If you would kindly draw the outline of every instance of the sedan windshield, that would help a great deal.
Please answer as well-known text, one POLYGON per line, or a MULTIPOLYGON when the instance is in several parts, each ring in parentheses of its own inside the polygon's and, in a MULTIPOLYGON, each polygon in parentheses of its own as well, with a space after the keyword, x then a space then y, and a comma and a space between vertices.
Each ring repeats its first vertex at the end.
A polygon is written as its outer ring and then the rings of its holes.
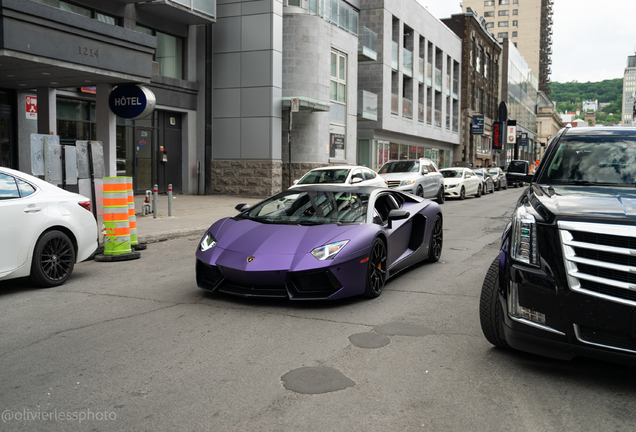
POLYGON ((379 174, 395 173, 414 172, 419 172, 419 161, 396 161, 394 162, 389 162, 382 166, 383 167, 379 170, 379 174))
POLYGON ((442 170, 440 171, 444 178, 461 178, 464 171, 460 170, 442 170))
POLYGON ((349 169, 326 169, 322 170, 313 170, 306 174, 297 184, 312 184, 335 183, 345 183, 350 171, 349 169))
POLYGON ((634 186, 636 179, 636 141, 632 137, 610 136, 600 136, 588 137, 574 136, 569 139, 563 139, 546 169, 542 172, 538 182, 544 184, 605 185, 634 186))
POLYGON ((347 192, 316 191, 297 192, 292 189, 274 196, 243 212, 238 216, 266 223, 309 225, 317 225, 334 223, 341 224, 356 224, 365 222, 367 210, 369 195, 347 192))
POLYGON ((488 171, 490 172, 489 173, 494 176, 497 176, 499 173, 500 172, 496 169, 492 169, 488 171))

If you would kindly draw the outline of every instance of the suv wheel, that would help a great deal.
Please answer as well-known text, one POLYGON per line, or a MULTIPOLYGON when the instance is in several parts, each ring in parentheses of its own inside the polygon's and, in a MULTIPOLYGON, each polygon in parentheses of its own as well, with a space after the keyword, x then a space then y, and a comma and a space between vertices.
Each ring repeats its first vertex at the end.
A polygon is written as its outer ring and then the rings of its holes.
POLYGON ((499 276, 499 257, 496 257, 489 267, 483 283, 480 298, 480 305, 479 312, 482 331, 487 340, 492 344, 500 348, 509 349, 510 347, 506 341, 503 332, 503 310, 498 298, 499 276))
POLYGON ((423 190, 421 185, 417 187, 416 195, 420 197, 424 197, 424 195, 423 190))

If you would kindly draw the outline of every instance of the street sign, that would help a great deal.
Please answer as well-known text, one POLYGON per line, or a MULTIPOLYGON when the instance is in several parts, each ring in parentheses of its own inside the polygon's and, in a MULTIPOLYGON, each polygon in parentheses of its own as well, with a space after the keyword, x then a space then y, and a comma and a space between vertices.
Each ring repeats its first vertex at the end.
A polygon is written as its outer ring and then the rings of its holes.
POLYGON ((511 144, 515 144, 516 140, 516 120, 510 120, 507 122, 506 143, 511 144))
POLYGON ((520 135, 519 146, 522 147, 526 147, 528 144, 528 134, 526 133, 524 133, 520 135))
POLYGON ((299 112, 299 99, 297 98, 292 98, 291 101, 291 112, 299 112))
POLYGON ((473 120, 472 126, 473 134, 476 135, 483 135, 484 133, 484 115, 473 115, 473 117, 472 122, 473 120))

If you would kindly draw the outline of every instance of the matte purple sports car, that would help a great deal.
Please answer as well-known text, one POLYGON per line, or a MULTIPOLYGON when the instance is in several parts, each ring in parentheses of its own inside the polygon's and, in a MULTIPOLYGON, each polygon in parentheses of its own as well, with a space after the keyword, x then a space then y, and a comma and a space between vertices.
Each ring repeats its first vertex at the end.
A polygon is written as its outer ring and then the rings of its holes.
POLYGON ((243 296, 288 298, 293 300, 334 299, 358 295, 374 298, 382 293, 386 280, 400 271, 423 260, 434 262, 439 260, 443 246, 442 213, 437 203, 412 195, 385 188, 321 185, 313 185, 290 189, 269 198, 249 208, 245 205, 236 206, 240 213, 236 216, 219 220, 210 227, 203 237, 196 253, 196 279, 199 287, 213 292, 217 291, 243 296))

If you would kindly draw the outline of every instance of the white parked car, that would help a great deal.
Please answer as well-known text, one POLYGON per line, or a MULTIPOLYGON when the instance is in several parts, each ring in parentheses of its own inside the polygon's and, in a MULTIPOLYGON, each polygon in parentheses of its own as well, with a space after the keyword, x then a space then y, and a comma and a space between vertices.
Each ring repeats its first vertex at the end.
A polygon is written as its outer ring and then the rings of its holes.
POLYGON ((98 245, 98 230, 96 221, 91 209, 91 200, 81 195, 72 193, 30 175, 14 170, 0 167, 0 280, 29 276, 34 284, 41 287, 52 287, 64 283, 72 273, 75 264, 87 259, 93 254, 98 245))
POLYGON ((467 196, 474 196, 478 198, 482 195, 483 188, 483 183, 481 177, 477 176, 471 169, 467 168, 458 167, 456 168, 449 168, 441 169, 440 171, 444 178, 445 195, 448 197, 458 198, 462 200, 467 196))
POLYGON ((355 185, 360 186, 388 187, 386 181, 369 168, 362 166, 329 166, 314 169, 305 174, 300 180, 294 182, 292 187, 313 184, 355 185))
POLYGON ((443 204, 445 199, 443 179, 436 164, 429 159, 423 158, 418 159, 402 160, 392 160, 386 163, 380 168, 378 172, 387 182, 389 187, 398 190, 413 194, 436 201, 440 204, 443 204))

